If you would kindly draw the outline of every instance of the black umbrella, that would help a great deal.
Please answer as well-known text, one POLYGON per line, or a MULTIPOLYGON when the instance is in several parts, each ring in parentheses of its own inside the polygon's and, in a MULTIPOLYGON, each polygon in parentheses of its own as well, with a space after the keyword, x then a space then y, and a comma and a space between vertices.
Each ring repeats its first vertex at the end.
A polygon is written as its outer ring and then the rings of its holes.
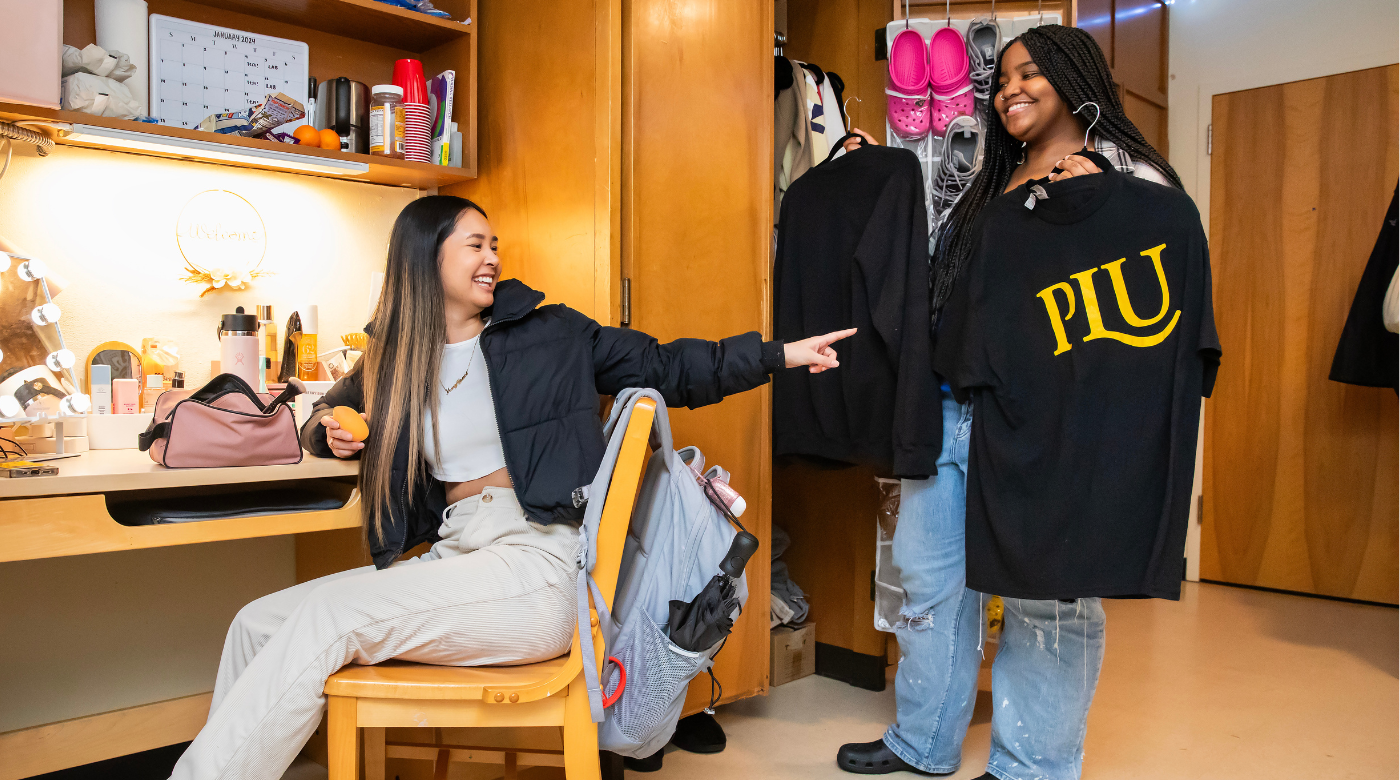
POLYGON ((720 566, 721 572, 715 575, 691 602, 676 600, 670 601, 670 616, 668 621, 671 642, 685 650, 696 652, 708 650, 729 635, 740 606, 735 590, 735 580, 741 575, 748 560, 758 548, 758 539, 744 530, 737 534, 725 559, 720 566))

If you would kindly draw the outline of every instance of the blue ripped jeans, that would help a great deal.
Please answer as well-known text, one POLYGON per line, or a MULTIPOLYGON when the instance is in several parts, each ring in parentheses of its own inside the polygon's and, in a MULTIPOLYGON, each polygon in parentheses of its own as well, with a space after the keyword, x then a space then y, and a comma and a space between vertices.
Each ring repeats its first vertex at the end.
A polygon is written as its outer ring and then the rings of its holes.
MULTIPOLYGON (((883 739, 902 760, 927 773, 952 773, 960 767, 963 742, 973 713, 985 623, 984 607, 990 596, 966 588, 965 527, 967 457, 972 419, 972 404, 958 404, 945 389, 942 398, 944 440, 936 478, 902 481, 901 508, 893 546, 893 560, 906 593, 902 625, 895 631, 902 653, 896 676, 897 718, 883 739)), ((1086 598, 1071 602, 1005 599, 1004 625, 993 669, 992 745, 987 771, 1003 780, 1076 780, 1080 775, 1087 718, 1103 657, 1105 617, 1098 598, 1086 598)))

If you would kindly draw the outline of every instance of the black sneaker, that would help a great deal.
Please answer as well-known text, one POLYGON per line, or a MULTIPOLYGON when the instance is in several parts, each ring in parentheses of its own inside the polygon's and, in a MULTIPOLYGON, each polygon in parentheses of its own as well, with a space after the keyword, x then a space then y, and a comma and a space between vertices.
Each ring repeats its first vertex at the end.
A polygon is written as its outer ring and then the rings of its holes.
POLYGON ((721 752, 726 748, 727 739, 722 727, 713 716, 703 711, 679 720, 670 743, 683 750, 699 754, 709 754, 721 752))
POLYGON ((902 771, 923 775, 929 775, 907 763, 892 751, 882 739, 866 743, 848 743, 839 749, 837 759, 838 767, 847 772, 859 774, 885 774, 902 771))

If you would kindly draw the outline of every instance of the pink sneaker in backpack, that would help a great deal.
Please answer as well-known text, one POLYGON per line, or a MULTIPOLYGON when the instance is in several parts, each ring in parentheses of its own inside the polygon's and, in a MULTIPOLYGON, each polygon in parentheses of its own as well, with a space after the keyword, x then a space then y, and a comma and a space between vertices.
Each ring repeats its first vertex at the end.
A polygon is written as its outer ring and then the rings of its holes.
POLYGON ((929 76, 933 97, 932 116, 930 125, 934 135, 943 136, 952 120, 959 115, 973 116, 975 110, 973 83, 970 77, 970 65, 966 43, 961 33, 954 27, 943 27, 935 32, 929 44, 929 76))
POLYGON ((898 33, 890 45, 888 56, 887 117, 891 130, 899 137, 908 140, 918 140, 929 133, 932 107, 929 98, 928 83, 929 75, 928 48, 920 34, 915 30, 906 28, 898 33))

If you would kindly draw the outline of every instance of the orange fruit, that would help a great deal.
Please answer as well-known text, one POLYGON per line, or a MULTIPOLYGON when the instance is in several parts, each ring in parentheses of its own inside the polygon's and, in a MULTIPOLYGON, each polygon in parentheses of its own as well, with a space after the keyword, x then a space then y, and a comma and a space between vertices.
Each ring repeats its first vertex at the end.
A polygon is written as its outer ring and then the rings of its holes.
POLYGON ((354 441, 362 441, 368 436, 369 432, 366 422, 352 407, 339 406, 334 408, 332 416, 341 427, 352 435, 354 441))
POLYGON ((293 132, 293 136, 299 144, 314 147, 320 147, 320 131, 309 125, 303 125, 296 128, 293 132))
POLYGON ((341 146, 340 138, 334 130, 328 128, 319 131, 320 139, 320 148, 332 150, 340 150, 341 146))

